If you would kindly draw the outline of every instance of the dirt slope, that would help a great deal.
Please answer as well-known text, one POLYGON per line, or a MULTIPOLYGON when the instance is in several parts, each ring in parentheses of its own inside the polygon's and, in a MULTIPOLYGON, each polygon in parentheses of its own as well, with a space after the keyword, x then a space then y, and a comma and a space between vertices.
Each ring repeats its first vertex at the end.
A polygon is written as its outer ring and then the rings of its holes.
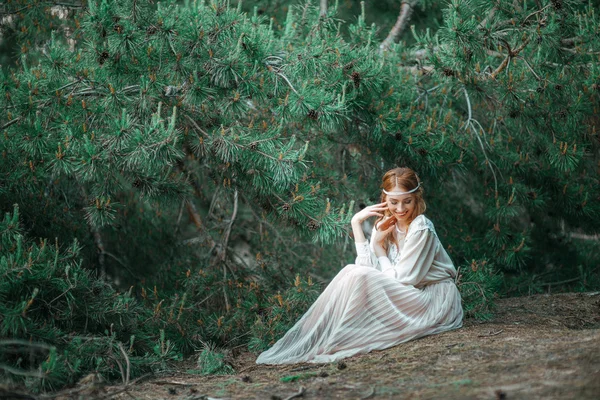
POLYGON ((301 364, 282 367, 255 366, 255 356, 247 353, 240 354, 233 363, 238 375, 211 377, 177 374, 136 384, 121 394, 113 395, 118 387, 108 388, 100 395, 118 399, 166 399, 181 400, 220 399, 402 399, 406 398, 445 399, 600 399, 600 293, 538 295, 529 297, 504 299, 498 302, 498 311, 493 321, 482 323, 467 320, 462 329, 402 344, 390 349, 347 359, 343 362, 326 365, 301 364), (302 386, 304 390, 302 396, 294 397, 302 386))

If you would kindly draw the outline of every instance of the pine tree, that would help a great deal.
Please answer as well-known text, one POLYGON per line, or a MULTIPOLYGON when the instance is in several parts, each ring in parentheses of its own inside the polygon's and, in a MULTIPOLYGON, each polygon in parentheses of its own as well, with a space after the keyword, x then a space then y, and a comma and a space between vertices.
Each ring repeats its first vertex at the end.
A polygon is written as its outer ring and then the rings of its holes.
MULTIPOLYGON (((149 2, 93 0, 55 22, 63 28, 52 33, 45 25, 54 15, 41 4, 6 3, 4 23, 21 44, 18 68, 2 69, 0 203, 5 211, 18 203, 24 230, 29 238, 58 238, 59 243, 79 242, 82 265, 98 273, 98 286, 111 284, 139 299, 139 324, 152 320, 143 330, 120 331, 117 338, 125 344, 129 333, 144 338, 142 349, 161 342, 154 355, 163 361, 188 354, 206 340, 223 347, 251 343, 252 349, 263 349, 295 321, 289 310, 301 314, 317 294, 311 280, 325 281, 353 258, 348 222, 358 205, 378 202, 380 177, 385 170, 398 165, 416 169, 423 183, 430 217, 460 272, 458 280, 468 314, 486 317, 498 292, 517 293, 550 288, 534 278, 542 274, 552 281, 569 280, 582 290, 598 287, 598 248, 579 244, 570 232, 595 233, 600 209, 598 119, 600 72, 598 65, 598 8, 578 1, 512 1, 454 0, 446 6, 413 1, 398 4, 398 20, 385 39, 375 24, 366 23, 378 9, 363 5, 353 23, 345 24, 336 18, 345 5, 302 3, 269 20, 271 2, 238 4, 237 8, 223 2, 149 2)), ((25 338, 26 332, 8 330, 12 323, 3 314, 0 324, 10 338, 25 338)), ((40 283, 39 293, 54 293, 53 286, 40 283)), ((53 343, 48 334, 39 334, 40 342, 53 343)), ((120 376, 116 365, 103 374, 120 376)), ((7 264, 7 274, 20 266, 7 264)), ((15 251, 3 246, 3 255, 15 251)), ((110 350, 90 349, 87 354, 110 350)))

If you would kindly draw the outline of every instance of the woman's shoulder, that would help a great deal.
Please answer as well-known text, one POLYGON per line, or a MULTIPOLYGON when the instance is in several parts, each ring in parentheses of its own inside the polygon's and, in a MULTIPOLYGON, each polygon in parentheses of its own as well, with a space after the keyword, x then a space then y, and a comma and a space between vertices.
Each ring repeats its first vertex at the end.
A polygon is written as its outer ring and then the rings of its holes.
POLYGON ((411 223, 408 230, 407 236, 415 232, 424 230, 428 230, 435 234, 436 232, 433 223, 423 214, 418 215, 411 223))

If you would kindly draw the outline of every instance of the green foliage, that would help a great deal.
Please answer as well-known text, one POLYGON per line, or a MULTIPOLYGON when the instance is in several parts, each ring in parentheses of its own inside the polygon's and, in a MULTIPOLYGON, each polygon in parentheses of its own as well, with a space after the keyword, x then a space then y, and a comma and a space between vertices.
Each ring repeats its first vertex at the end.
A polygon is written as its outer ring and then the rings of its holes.
POLYGON ((0 274, 3 278, 0 282, 0 335, 8 340, 0 354, 2 379, 18 381, 24 379, 29 388, 36 391, 57 389, 67 384, 73 384, 84 375, 92 371, 107 378, 115 378, 124 374, 123 367, 128 359, 131 364, 131 375, 137 375, 166 364, 167 353, 147 354, 151 340, 136 340, 136 334, 141 335, 139 323, 145 313, 130 292, 117 293, 111 285, 96 278, 93 273, 82 268, 79 256, 80 247, 76 240, 69 248, 60 249, 57 241, 53 246, 46 239, 35 242, 27 239, 23 234, 19 222, 19 213, 16 205, 13 213, 7 213, 0 224, 1 240, 0 274), (24 339, 21 343, 13 339, 24 339))
POLYGON ((472 260, 471 264, 460 266, 457 282, 463 301, 465 315, 481 320, 488 320, 493 316, 494 306, 494 301, 503 283, 502 276, 498 274, 494 267, 486 260, 472 260))
POLYGON ((246 345, 258 352, 277 340, 310 305, 319 292, 314 284, 294 276, 314 276, 325 282, 354 257, 347 225, 357 207, 378 202, 381 173, 394 166, 408 166, 419 172, 428 205, 427 213, 461 273, 458 282, 468 316, 489 318, 496 294, 522 294, 560 289, 597 290, 599 253, 592 235, 597 232, 600 209, 598 114, 600 107, 599 26, 597 5, 575 1, 483 1, 420 2, 413 15, 414 28, 386 51, 380 49, 382 26, 393 24, 399 2, 339 3, 322 18, 316 4, 309 2, 283 7, 280 1, 244 2, 248 14, 218 1, 88 1, 82 8, 14 0, 1 6, 3 45, 13 43, 11 66, 0 71, 0 209, 8 210, 18 203, 20 210, 3 221, 0 297, 1 336, 36 345, 12 345, 2 359, 4 377, 24 379, 13 371, 43 371, 25 379, 36 390, 56 389, 93 370, 108 378, 122 378, 123 363, 129 358, 132 377, 148 370, 163 369, 209 342, 225 348, 246 345), (61 250, 56 243, 73 243, 61 250))
POLYGON ((198 366, 202 375, 223 375, 232 374, 235 372, 231 366, 225 362, 225 354, 222 352, 210 347, 211 346, 205 346, 200 355, 198 359, 198 366))
POLYGON ((258 317, 252 328, 252 337, 249 343, 249 349, 258 352, 263 351, 273 345, 275 341, 282 337, 284 333, 294 325, 297 321, 308 309, 318 296, 319 291, 309 276, 306 282, 297 276, 293 286, 285 291, 284 294, 278 293, 268 300, 269 306, 263 316, 258 317))
POLYGON ((318 372, 307 372, 302 374, 294 375, 289 375, 281 377, 280 380, 282 382, 294 382, 305 379, 311 378, 317 376, 318 376, 318 372))

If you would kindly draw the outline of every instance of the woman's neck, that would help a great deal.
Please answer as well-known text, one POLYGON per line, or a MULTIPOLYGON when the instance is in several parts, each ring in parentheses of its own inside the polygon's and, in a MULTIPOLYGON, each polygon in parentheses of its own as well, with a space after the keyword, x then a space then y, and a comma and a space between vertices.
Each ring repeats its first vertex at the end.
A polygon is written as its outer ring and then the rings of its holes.
POLYGON ((406 233, 408 228, 409 224, 400 224, 398 221, 396 224, 396 228, 402 233, 406 233))

